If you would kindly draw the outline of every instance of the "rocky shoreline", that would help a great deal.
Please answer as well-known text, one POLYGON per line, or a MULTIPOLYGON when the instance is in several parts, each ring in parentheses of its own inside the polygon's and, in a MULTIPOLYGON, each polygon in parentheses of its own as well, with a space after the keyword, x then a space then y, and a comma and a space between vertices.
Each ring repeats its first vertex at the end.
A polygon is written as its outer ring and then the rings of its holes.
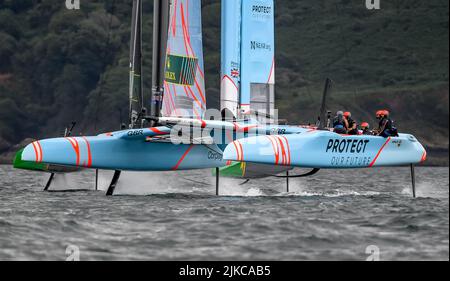
POLYGON ((34 139, 28 138, 26 139, 25 139, 21 142, 17 144, 12 146, 5 141, 0 140, 0 164, 12 164, 15 156, 16 152, 23 148, 27 145, 34 141, 34 139))

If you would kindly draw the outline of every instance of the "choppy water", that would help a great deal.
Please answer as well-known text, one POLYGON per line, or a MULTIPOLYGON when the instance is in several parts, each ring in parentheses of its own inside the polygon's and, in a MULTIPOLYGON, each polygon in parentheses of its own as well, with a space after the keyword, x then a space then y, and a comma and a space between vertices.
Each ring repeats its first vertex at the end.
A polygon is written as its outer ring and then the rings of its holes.
MULTIPOLYGON (((209 171, 175 173, 127 174, 117 191, 122 195, 106 198, 103 191, 59 192, 41 192, 45 177, 40 174, 14 170, 8 166, 0 166, 0 260, 65 260, 67 245, 79 247, 81 260, 337 260, 366 260, 366 247, 373 245, 379 248, 381 260, 449 260, 449 168, 417 168, 418 199, 411 198, 408 168, 336 171, 322 171, 313 178, 291 180, 291 193, 284 193, 284 180, 272 179, 254 181, 239 187, 240 181, 222 181, 222 196, 216 198, 209 171)), ((66 181, 59 180, 57 185, 93 190, 93 173, 84 172, 66 181)))

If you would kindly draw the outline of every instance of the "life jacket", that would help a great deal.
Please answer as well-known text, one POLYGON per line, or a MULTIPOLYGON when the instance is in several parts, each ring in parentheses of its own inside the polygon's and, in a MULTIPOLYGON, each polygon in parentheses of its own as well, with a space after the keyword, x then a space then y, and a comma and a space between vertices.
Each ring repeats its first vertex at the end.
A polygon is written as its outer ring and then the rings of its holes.
POLYGON ((385 117, 383 117, 379 122, 379 130, 380 130, 384 127, 385 127, 384 130, 388 129, 388 128, 391 124, 392 123, 388 121, 391 120, 385 117))
POLYGON ((350 117, 347 118, 347 119, 349 127, 348 129, 352 128, 355 124, 356 122, 350 117))
POLYGON ((392 136, 397 137, 399 136, 397 127, 395 125, 394 121, 390 119, 389 118, 390 122, 390 127, 391 125, 390 131, 392 136))
POLYGON ((391 119, 390 118, 386 118, 385 121, 385 130, 387 130, 391 131, 393 126, 393 123, 391 119))
POLYGON ((335 118, 334 116, 333 123, 333 128, 336 129, 344 129, 345 127, 345 123, 343 118, 339 118, 337 115, 335 118))
POLYGON ((346 128, 348 132, 349 135, 358 135, 358 130, 355 125, 356 125, 356 122, 350 117, 348 117, 347 120, 348 124, 348 128, 346 128), (354 127, 356 128, 353 128, 354 127))
POLYGON ((392 119, 388 118, 383 118, 380 122, 379 127, 380 125, 380 130, 384 125, 384 131, 383 129, 382 135, 387 136, 398 136, 398 130, 394 125, 394 123, 392 119))

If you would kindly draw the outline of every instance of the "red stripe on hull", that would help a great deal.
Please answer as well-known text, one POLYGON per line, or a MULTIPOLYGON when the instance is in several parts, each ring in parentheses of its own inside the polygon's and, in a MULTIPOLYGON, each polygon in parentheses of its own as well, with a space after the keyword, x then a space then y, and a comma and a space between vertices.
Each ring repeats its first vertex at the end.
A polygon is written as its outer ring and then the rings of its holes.
POLYGON ((374 159, 369 166, 369 167, 373 167, 375 164, 381 153, 389 142, 390 142, 391 138, 388 138, 384 145, 381 148, 374 159))
POLYGON ((32 142, 32 144, 35 154, 35 162, 38 162, 39 161, 38 156, 38 154, 35 142, 32 142))
POLYGON ((87 138, 85 137, 83 137, 83 138, 86 143, 87 150, 88 156, 88 161, 87 166, 88 168, 92 167, 92 156, 90 144, 87 138))
POLYGON ((194 146, 195 145, 190 145, 188 149, 186 151, 182 156, 176 165, 176 166, 173 167, 172 170, 176 171, 176 169, 177 171, 180 165, 181 165, 185 158, 187 156, 194 146))
POLYGON ((39 141, 36 142, 39 152, 39 161, 37 162, 41 163, 43 160, 43 151, 41 146, 39 142, 39 141))

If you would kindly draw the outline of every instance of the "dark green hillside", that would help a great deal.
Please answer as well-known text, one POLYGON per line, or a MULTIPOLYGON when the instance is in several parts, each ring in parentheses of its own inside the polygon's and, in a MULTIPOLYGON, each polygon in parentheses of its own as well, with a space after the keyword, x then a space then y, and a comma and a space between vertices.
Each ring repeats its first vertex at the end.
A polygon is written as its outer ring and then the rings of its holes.
MULTIPOLYGON (((417 0, 381 0, 381 10, 367 11, 363 0, 278 0, 276 6, 276 36, 277 48, 276 93, 280 117, 289 119, 290 123, 315 122, 324 80, 328 76, 336 82, 330 107, 333 111, 340 109, 352 110, 357 119, 372 121, 373 112, 379 108, 390 108, 399 127, 416 135, 435 153, 448 151, 448 52, 448 0, 421 1, 417 0)), ((81 1, 81 11, 68 11, 62 0, 0 0, 0 154, 10 150, 12 146, 29 137, 38 138, 58 135, 67 124, 74 120, 78 121, 77 133, 85 134, 117 129, 127 117, 128 57, 131 1, 109 1, 99 0, 81 1)), ((203 16, 207 93, 210 107, 217 106, 219 96, 220 32, 220 0, 203 0, 203 16)), ((145 1, 144 56, 145 91, 149 94, 151 77, 152 0, 145 1)), ((449 162, 446 154, 439 162, 449 162)))
MULTIPOLYGON (((381 10, 370 11, 365 8, 364 1, 279 1, 277 7, 277 98, 281 116, 287 118, 292 122, 314 122, 325 78, 330 76, 335 82, 330 109, 334 111, 340 109, 352 110, 357 119, 370 121, 374 124, 373 115, 378 108, 388 108, 393 112, 393 116, 401 130, 411 132, 419 137, 427 146, 433 156, 448 149, 448 114, 449 110, 448 69, 449 65, 448 32, 448 1, 381 1, 381 10)), ((448 155, 446 151, 441 161, 448 163, 448 155)))

